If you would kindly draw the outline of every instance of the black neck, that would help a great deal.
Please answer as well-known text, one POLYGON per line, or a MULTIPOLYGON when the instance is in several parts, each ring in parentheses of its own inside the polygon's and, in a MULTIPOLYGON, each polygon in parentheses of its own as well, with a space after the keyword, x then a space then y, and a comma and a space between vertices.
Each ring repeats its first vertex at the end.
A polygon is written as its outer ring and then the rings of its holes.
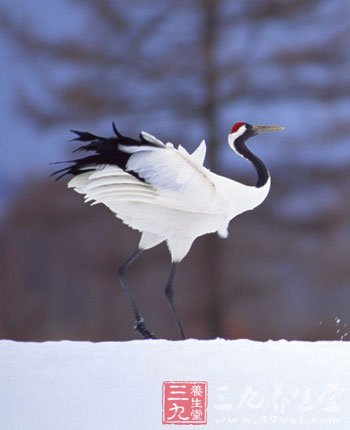
POLYGON ((234 143, 236 151, 246 159, 252 163, 255 168, 257 172, 258 178, 257 182, 255 185, 255 187, 259 188, 264 186, 267 182, 269 178, 269 172, 266 166, 260 158, 259 158, 248 149, 244 141, 248 138, 242 134, 234 143))

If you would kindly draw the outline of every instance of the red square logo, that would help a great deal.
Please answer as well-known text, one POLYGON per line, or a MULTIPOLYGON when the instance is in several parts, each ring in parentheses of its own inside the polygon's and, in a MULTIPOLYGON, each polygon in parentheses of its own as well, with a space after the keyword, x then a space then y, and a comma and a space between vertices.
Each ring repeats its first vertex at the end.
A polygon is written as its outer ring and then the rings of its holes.
POLYGON ((207 382, 201 381, 165 381, 163 384, 163 424, 207 424, 207 395, 208 389, 207 382))

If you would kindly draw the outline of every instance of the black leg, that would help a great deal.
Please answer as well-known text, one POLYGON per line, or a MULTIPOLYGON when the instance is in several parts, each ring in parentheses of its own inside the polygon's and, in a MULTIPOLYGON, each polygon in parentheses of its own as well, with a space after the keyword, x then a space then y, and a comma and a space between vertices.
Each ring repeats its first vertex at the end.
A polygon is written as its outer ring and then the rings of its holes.
POLYGON ((128 266, 141 254, 142 250, 143 249, 139 249, 131 255, 117 270, 117 273, 124 292, 127 297, 130 304, 132 308, 134 314, 135 320, 134 330, 146 339, 156 339, 155 335, 148 330, 144 323, 144 320, 139 311, 130 293, 125 276, 125 271, 128 266))
POLYGON ((169 304, 171 308, 172 313, 177 325, 180 332, 181 336, 182 339, 186 339, 182 325, 180 320, 177 314, 173 299, 174 294, 173 285, 174 278, 177 265, 177 263, 172 263, 171 269, 168 281, 165 289, 165 293, 169 304))

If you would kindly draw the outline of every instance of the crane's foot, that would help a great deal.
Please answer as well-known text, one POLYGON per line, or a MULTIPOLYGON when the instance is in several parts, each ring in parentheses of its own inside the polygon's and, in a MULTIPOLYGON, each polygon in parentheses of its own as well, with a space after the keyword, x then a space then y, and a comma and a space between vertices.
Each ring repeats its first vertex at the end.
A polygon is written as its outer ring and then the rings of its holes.
POLYGON ((138 333, 145 339, 157 339, 157 338, 153 333, 148 330, 144 323, 144 321, 142 317, 140 317, 135 320, 134 330, 138 333))

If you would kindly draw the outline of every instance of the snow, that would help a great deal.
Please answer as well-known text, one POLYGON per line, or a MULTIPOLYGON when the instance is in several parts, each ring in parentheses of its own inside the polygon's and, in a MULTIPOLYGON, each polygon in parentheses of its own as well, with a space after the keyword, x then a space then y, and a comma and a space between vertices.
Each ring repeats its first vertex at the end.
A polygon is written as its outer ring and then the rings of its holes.
POLYGON ((174 429, 181 425, 162 424, 162 385, 164 381, 206 381, 208 385, 207 424, 194 428, 209 429, 337 429, 348 430, 350 426, 350 343, 341 341, 303 342, 272 341, 258 342, 246 340, 226 341, 221 339, 201 341, 191 339, 184 341, 170 341, 162 340, 94 343, 69 341, 36 343, 24 343, 4 340, 0 342, 0 430, 93 430, 141 429, 154 430, 167 428, 174 429))

